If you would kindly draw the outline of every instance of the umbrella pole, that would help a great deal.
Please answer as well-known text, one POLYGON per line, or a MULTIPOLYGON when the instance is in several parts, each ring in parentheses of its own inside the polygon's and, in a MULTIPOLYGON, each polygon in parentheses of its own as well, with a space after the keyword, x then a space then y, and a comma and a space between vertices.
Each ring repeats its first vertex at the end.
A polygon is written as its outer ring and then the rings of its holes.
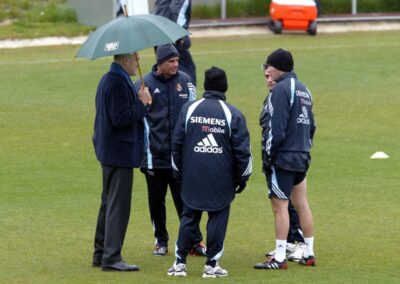
POLYGON ((141 86, 144 90, 145 85, 141 70, 140 65, 138 58, 138 56, 136 52, 135 53, 135 58, 137 63, 137 67, 139 74, 141 82, 141 86))
POLYGON ((128 16, 127 9, 126 3, 125 5, 124 3, 123 8, 124 16, 128 16))
MULTIPOLYGON (((144 89, 145 87, 145 85, 141 70, 137 52, 135 52, 135 59, 137 64, 137 68, 138 70, 141 82, 141 88, 144 89)), ((124 15, 127 17, 128 15, 127 11, 127 7, 125 3, 123 6, 124 15)), ((150 105, 151 103, 151 99, 149 103, 150 105)))
MULTIPOLYGON (((137 64, 137 66, 141 82, 141 86, 143 90, 144 88, 145 87, 143 78, 142 73, 140 68, 140 64, 138 58, 137 53, 135 53, 135 57, 137 64)), ((127 7, 125 3, 123 6, 123 10, 124 14, 126 17, 128 16, 127 11, 127 7)))

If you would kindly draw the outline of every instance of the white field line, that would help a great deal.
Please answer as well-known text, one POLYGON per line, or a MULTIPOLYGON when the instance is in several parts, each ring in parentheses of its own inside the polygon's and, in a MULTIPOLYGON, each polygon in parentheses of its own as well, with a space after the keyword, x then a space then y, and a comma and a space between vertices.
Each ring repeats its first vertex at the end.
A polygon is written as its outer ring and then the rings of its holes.
MULTIPOLYGON (((400 47, 400 42, 391 41, 393 42, 379 43, 368 43, 364 44, 344 45, 336 44, 338 45, 320 46, 291 46, 285 47, 289 50, 317 50, 321 49, 326 50, 338 49, 359 48, 365 48, 388 47, 400 47)), ((265 52, 271 50, 267 47, 263 48, 254 48, 232 49, 227 50, 223 49, 217 50, 202 51, 192 52, 192 55, 196 56, 207 55, 212 55, 225 54, 238 53, 261 52, 265 52)), ((9 65, 15 65, 38 64, 65 63, 68 63, 80 61, 90 61, 85 59, 79 59, 72 58, 68 59, 52 59, 38 60, 26 61, 4 62, 0 62, 0 66, 9 65)), ((142 58, 152 57, 155 55, 141 55, 142 58)), ((110 58, 100 58, 95 61, 106 59, 110 61, 110 58)))

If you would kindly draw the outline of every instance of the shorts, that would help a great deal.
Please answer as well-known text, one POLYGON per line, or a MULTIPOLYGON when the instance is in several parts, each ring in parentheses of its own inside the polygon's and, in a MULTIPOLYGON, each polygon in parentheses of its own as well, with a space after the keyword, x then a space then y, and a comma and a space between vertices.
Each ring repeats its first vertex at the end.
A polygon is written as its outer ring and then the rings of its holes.
POLYGON ((280 199, 284 199, 289 200, 293 187, 294 186, 300 183, 304 180, 306 176, 306 172, 296 172, 284 170, 283 169, 272 166, 270 170, 266 174, 267 183, 269 191, 268 195, 270 199, 273 195, 274 196, 280 199))

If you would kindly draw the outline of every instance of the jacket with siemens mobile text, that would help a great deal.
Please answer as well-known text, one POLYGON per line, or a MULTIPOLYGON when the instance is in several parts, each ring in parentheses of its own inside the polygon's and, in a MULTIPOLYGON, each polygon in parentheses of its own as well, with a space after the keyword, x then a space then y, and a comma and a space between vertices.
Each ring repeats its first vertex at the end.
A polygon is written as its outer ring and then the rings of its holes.
POLYGON ((250 151, 250 139, 244 116, 237 108, 225 102, 225 94, 217 91, 206 91, 202 99, 186 104, 182 109, 174 133, 172 149, 172 161, 175 174, 182 178, 182 199, 187 206, 195 210, 208 211, 218 211, 229 205, 233 201, 235 194, 235 187, 239 182, 248 180, 252 170, 252 159, 250 151))

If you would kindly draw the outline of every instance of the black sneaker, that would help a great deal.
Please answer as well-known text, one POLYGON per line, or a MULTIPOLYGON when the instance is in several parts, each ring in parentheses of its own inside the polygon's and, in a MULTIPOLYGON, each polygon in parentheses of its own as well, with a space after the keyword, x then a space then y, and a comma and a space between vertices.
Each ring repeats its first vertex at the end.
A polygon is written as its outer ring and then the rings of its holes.
POLYGON ((279 262, 274 258, 269 258, 271 259, 267 259, 265 262, 261 263, 256 263, 254 266, 255 269, 287 269, 288 267, 286 260, 279 262))
POLYGON ((201 242, 195 246, 189 251, 189 255, 194 256, 206 256, 206 253, 207 249, 203 242, 201 242))
POLYGON ((162 246, 158 244, 155 247, 154 252, 153 250, 153 255, 156 256, 165 256, 168 252, 168 248, 166 246, 162 246))
POLYGON ((311 255, 307 257, 302 256, 301 261, 300 259, 299 263, 306 266, 316 266, 316 261, 314 256, 311 255))

